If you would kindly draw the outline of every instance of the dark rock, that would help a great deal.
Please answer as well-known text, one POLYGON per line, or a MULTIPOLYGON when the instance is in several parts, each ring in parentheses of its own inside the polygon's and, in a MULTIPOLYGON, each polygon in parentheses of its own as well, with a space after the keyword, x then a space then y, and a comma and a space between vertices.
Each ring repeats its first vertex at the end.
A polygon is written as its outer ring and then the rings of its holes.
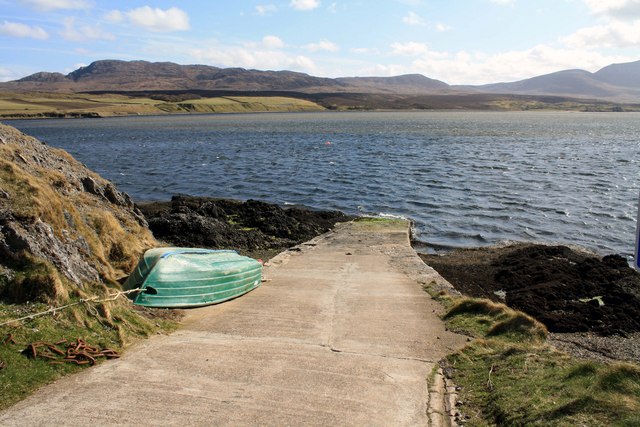
MULTIPOLYGON (((31 223, 24 221, 10 220, 0 218, 0 254, 4 259, 19 262, 25 252, 37 257, 51 261, 70 281, 82 288, 84 282, 95 282, 99 280, 99 275, 96 269, 85 260, 76 244, 70 241, 62 239, 54 234, 52 227, 48 224, 38 219, 31 223)), ((84 244, 86 251, 86 242, 84 244)))
POLYGON ((596 332, 603 335, 612 335, 640 331, 640 274, 630 267, 625 258, 618 255, 609 255, 601 258, 563 246, 551 246, 528 244, 518 244, 507 247, 495 247, 456 251, 443 256, 421 255, 425 262, 437 270, 461 292, 469 296, 486 298, 499 301, 496 291, 506 292, 506 304, 513 308, 526 312, 545 324, 551 332, 596 332))
POLYGON ((83 177, 82 179, 81 177, 81 182, 85 191, 91 194, 95 195, 102 196, 102 194, 99 190, 99 188, 95 181, 90 177, 83 177))
POLYGON ((172 245, 191 247, 201 247, 219 249, 234 249, 258 258, 267 259, 285 249, 310 239, 331 229, 336 222, 347 221, 352 218, 337 211, 317 211, 295 208, 284 209, 276 205, 254 200, 243 202, 231 200, 194 197, 181 195, 173 197, 170 202, 149 202, 138 205, 146 218, 155 237, 172 245))

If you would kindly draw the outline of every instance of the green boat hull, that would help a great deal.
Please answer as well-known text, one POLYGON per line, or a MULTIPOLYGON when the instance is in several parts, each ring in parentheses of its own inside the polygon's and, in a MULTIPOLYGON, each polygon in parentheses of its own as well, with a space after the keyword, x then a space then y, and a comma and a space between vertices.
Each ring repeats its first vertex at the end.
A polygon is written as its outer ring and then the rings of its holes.
POLYGON ((234 251, 220 251, 186 248, 155 248, 146 252, 125 284, 125 289, 142 289, 134 298, 134 304, 148 307, 167 308, 178 308, 195 307, 218 303, 237 297, 254 289, 260 285, 262 276, 262 265, 254 259, 239 255, 234 251))

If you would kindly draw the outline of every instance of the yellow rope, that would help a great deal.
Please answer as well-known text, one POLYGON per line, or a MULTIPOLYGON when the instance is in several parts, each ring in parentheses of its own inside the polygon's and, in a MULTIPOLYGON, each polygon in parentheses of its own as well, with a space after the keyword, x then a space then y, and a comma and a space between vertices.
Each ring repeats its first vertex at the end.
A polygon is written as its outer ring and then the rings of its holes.
POLYGON ((33 314, 1 323, 0 322, 0 327, 14 322, 19 322, 25 320, 31 319, 47 314, 51 313, 55 314, 55 312, 65 309, 69 307, 81 304, 92 302, 102 302, 113 301, 120 297, 120 296, 135 292, 142 290, 142 288, 136 288, 131 290, 125 291, 119 291, 114 294, 109 294, 107 298, 99 300, 97 296, 80 300, 76 302, 59 307, 55 307, 45 311, 33 314))

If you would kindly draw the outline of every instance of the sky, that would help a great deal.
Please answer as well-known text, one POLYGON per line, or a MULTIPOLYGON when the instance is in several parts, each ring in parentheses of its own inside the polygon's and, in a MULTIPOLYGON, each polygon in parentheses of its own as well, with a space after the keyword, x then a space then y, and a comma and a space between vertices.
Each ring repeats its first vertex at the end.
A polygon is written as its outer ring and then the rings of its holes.
POLYGON ((292 70, 323 77, 386 76, 417 73, 453 84, 478 84, 514 81, 560 70, 578 68, 594 72, 609 64, 640 60, 640 0, 256 0, 112 0, 0 0, 0 81, 14 80, 39 71, 67 73, 100 59, 163 61, 265 70, 292 70))

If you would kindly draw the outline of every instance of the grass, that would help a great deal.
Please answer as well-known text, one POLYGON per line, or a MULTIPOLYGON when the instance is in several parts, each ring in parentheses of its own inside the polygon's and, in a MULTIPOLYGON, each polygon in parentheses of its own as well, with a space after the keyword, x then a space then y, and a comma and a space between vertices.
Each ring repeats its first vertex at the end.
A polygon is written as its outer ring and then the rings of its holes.
POLYGON ((147 115, 173 113, 210 113, 255 112, 267 111, 274 112, 301 111, 320 111, 325 109, 314 102, 299 99, 284 97, 268 97, 250 96, 203 98, 174 102, 161 101, 148 98, 109 94, 101 95, 94 95, 63 93, 0 93, 0 117, 9 117, 36 116, 46 114, 71 114, 96 113, 102 116, 141 115, 147 115))
POLYGON ((488 300, 469 298, 453 298, 443 293, 435 296, 448 308, 444 318, 450 329, 475 337, 473 341, 462 350, 446 358, 446 364, 456 385, 461 387, 458 398, 463 404, 458 410, 470 417, 464 425, 473 426, 635 426, 640 425, 640 366, 623 363, 609 365, 588 361, 580 361, 556 350, 545 343, 545 327, 527 315, 488 300))
MULTIPOLYGON (((65 339, 71 341, 81 338, 94 346, 121 350, 137 339, 161 332, 174 330, 177 326, 177 322, 159 317, 146 317, 133 310, 130 303, 122 299, 110 302, 80 304, 61 311, 22 322, 15 322, 0 327, 0 361, 5 363, 6 367, 0 370, 0 410, 5 409, 28 396, 40 387, 68 374, 80 371, 87 367, 68 363, 53 365, 44 360, 28 358, 21 353, 29 343, 40 341, 52 343, 65 339), (8 334, 12 334, 15 344, 4 341, 8 334)), ((0 323, 50 309, 48 305, 40 303, 22 304, 10 304, 0 303, 0 323)), ((77 301, 76 297, 69 302, 77 301)))
POLYGON ((546 102, 537 100, 515 99, 503 99, 488 102, 487 105, 495 109, 509 111, 534 111, 538 110, 551 111, 565 111, 588 112, 614 112, 621 108, 625 111, 640 111, 640 108, 636 105, 625 104, 624 106, 611 102, 590 102, 586 101, 582 102, 573 101, 551 102, 546 102))
POLYGON ((46 361, 29 359, 20 352, 30 343, 40 341, 54 343, 64 339, 71 341, 81 338, 94 346, 121 349, 140 337, 175 328, 176 323, 148 311, 134 309, 131 303, 123 298, 112 301, 104 300, 119 287, 117 280, 131 271, 144 249, 158 245, 149 230, 141 225, 129 211, 104 202, 101 197, 83 191, 77 176, 89 175, 100 187, 108 184, 102 178, 85 169, 64 151, 46 147, 11 128, 2 126, 3 142, 0 146, 0 187, 9 203, 2 206, 8 218, 5 233, 15 232, 41 243, 61 258, 68 255, 60 248, 70 242, 82 242, 78 249, 87 265, 93 267, 97 275, 76 283, 55 265, 55 259, 37 256, 38 250, 12 248, 15 256, 3 258, 0 263, 0 324, 8 322, 0 327, 0 409, 5 408, 25 397, 39 387, 82 367, 67 364, 53 366, 46 361), (74 303, 80 303, 54 313, 24 321, 14 321, 19 318, 74 303), (89 297, 95 297, 98 301, 82 302, 89 297), (32 159, 46 159, 37 162, 32 159))
POLYGON ((408 226, 408 221, 404 219, 393 218, 371 217, 360 217, 355 220, 356 228, 373 228, 379 231, 387 230, 392 231, 405 231, 408 226))

